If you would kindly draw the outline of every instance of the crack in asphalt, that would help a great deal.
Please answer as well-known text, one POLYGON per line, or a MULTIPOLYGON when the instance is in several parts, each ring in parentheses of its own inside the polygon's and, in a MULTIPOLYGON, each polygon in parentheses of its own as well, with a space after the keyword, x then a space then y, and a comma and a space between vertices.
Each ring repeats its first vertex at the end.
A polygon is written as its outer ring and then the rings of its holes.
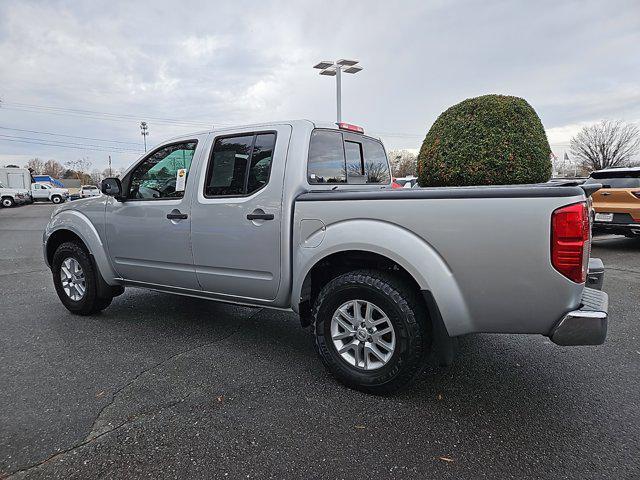
POLYGON ((40 269, 38 270, 26 271, 10 272, 4 273, 0 273, 0 277, 4 276, 15 275, 22 275, 36 273, 45 273, 49 271, 48 269, 40 269))
POLYGON ((620 271, 640 275, 640 270, 634 270, 621 268, 613 267, 609 267, 605 266, 605 276, 607 270, 620 271))
MULTIPOLYGON (((96 426, 102 415, 115 401, 118 395, 127 388, 134 384, 139 378, 159 367, 181 356, 186 355, 200 349, 225 341, 233 336, 240 330, 240 325, 234 330, 221 338, 208 342, 199 345, 177 353, 163 360, 136 374, 133 378, 113 392, 111 396, 111 400, 104 406, 99 411, 91 426, 89 433, 84 440, 64 450, 57 452, 42 460, 30 465, 14 471, 5 476, 0 478, 7 480, 19 474, 24 474, 35 468, 42 466, 55 459, 68 454, 101 438, 114 432, 140 418, 147 416, 152 413, 157 413, 172 407, 184 401, 190 396, 192 392, 179 399, 162 406, 158 409, 152 409, 130 417, 121 423, 100 433, 95 434, 96 426)), ((249 315, 247 320, 251 320, 257 315, 265 309, 261 308, 249 315)))

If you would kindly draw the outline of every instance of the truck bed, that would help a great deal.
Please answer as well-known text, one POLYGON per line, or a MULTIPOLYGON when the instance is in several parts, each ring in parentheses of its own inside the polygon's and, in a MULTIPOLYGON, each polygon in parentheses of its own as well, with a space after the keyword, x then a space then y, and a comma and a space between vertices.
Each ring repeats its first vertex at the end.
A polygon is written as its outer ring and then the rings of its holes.
POLYGON ((557 208, 585 200, 585 191, 576 185, 538 184, 506 186, 362 190, 329 190, 305 192, 296 198, 295 209, 296 227, 304 220, 312 220, 317 227, 294 233, 300 247, 294 258, 294 272, 301 269, 307 262, 313 262, 316 251, 325 253, 345 248, 368 251, 392 257, 416 278, 420 278, 420 289, 431 291, 436 298, 449 335, 484 332, 549 334, 559 319, 559 315, 580 305, 583 286, 570 281, 553 268, 550 258, 550 222, 552 212, 557 208))

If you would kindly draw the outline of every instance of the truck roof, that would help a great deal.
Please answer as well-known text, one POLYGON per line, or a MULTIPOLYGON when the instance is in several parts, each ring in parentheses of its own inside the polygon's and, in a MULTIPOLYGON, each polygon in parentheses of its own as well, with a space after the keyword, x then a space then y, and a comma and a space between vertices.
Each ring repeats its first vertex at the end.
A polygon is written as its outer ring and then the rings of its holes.
MULTIPOLYGON (((267 128, 274 125, 290 125, 294 127, 299 126, 304 126, 314 128, 318 128, 340 130, 336 122, 320 121, 305 119, 298 119, 296 120, 286 120, 265 122, 250 124, 241 124, 216 128, 215 127, 211 129, 178 136, 168 139, 168 141, 176 139, 182 139, 191 135, 201 135, 213 133, 222 133, 235 130, 239 128, 246 129, 244 128, 258 129, 267 128)), ((380 140, 377 136, 366 135, 366 129, 363 135, 380 140)))

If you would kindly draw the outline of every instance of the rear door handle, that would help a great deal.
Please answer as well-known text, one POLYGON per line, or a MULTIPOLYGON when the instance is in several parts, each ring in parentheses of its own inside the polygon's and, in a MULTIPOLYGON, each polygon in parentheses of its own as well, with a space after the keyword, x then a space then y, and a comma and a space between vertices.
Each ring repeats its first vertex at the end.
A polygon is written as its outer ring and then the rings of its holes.
POLYGON ((249 220, 273 220, 274 218, 274 214, 260 213, 252 212, 254 213, 247 214, 246 218, 249 220))
POLYGON ((601 195, 604 196, 608 196, 612 194, 609 192, 602 192, 601 195))
POLYGON ((188 216, 186 213, 182 213, 178 210, 174 210, 166 215, 166 218, 172 220, 183 220, 188 218, 188 216))

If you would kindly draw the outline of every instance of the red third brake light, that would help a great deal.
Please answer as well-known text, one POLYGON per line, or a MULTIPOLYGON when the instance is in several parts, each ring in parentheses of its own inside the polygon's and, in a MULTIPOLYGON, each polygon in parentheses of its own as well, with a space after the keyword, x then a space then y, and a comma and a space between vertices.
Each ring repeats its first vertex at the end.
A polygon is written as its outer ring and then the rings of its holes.
POLYGON ((364 129, 362 127, 355 125, 343 122, 336 123, 340 129, 346 130, 354 132, 363 134, 364 133, 364 129))
POLYGON ((557 209, 552 213, 551 232, 551 260, 555 269, 571 280, 577 283, 585 283, 588 265, 590 232, 589 214, 586 202, 582 202, 557 209))

